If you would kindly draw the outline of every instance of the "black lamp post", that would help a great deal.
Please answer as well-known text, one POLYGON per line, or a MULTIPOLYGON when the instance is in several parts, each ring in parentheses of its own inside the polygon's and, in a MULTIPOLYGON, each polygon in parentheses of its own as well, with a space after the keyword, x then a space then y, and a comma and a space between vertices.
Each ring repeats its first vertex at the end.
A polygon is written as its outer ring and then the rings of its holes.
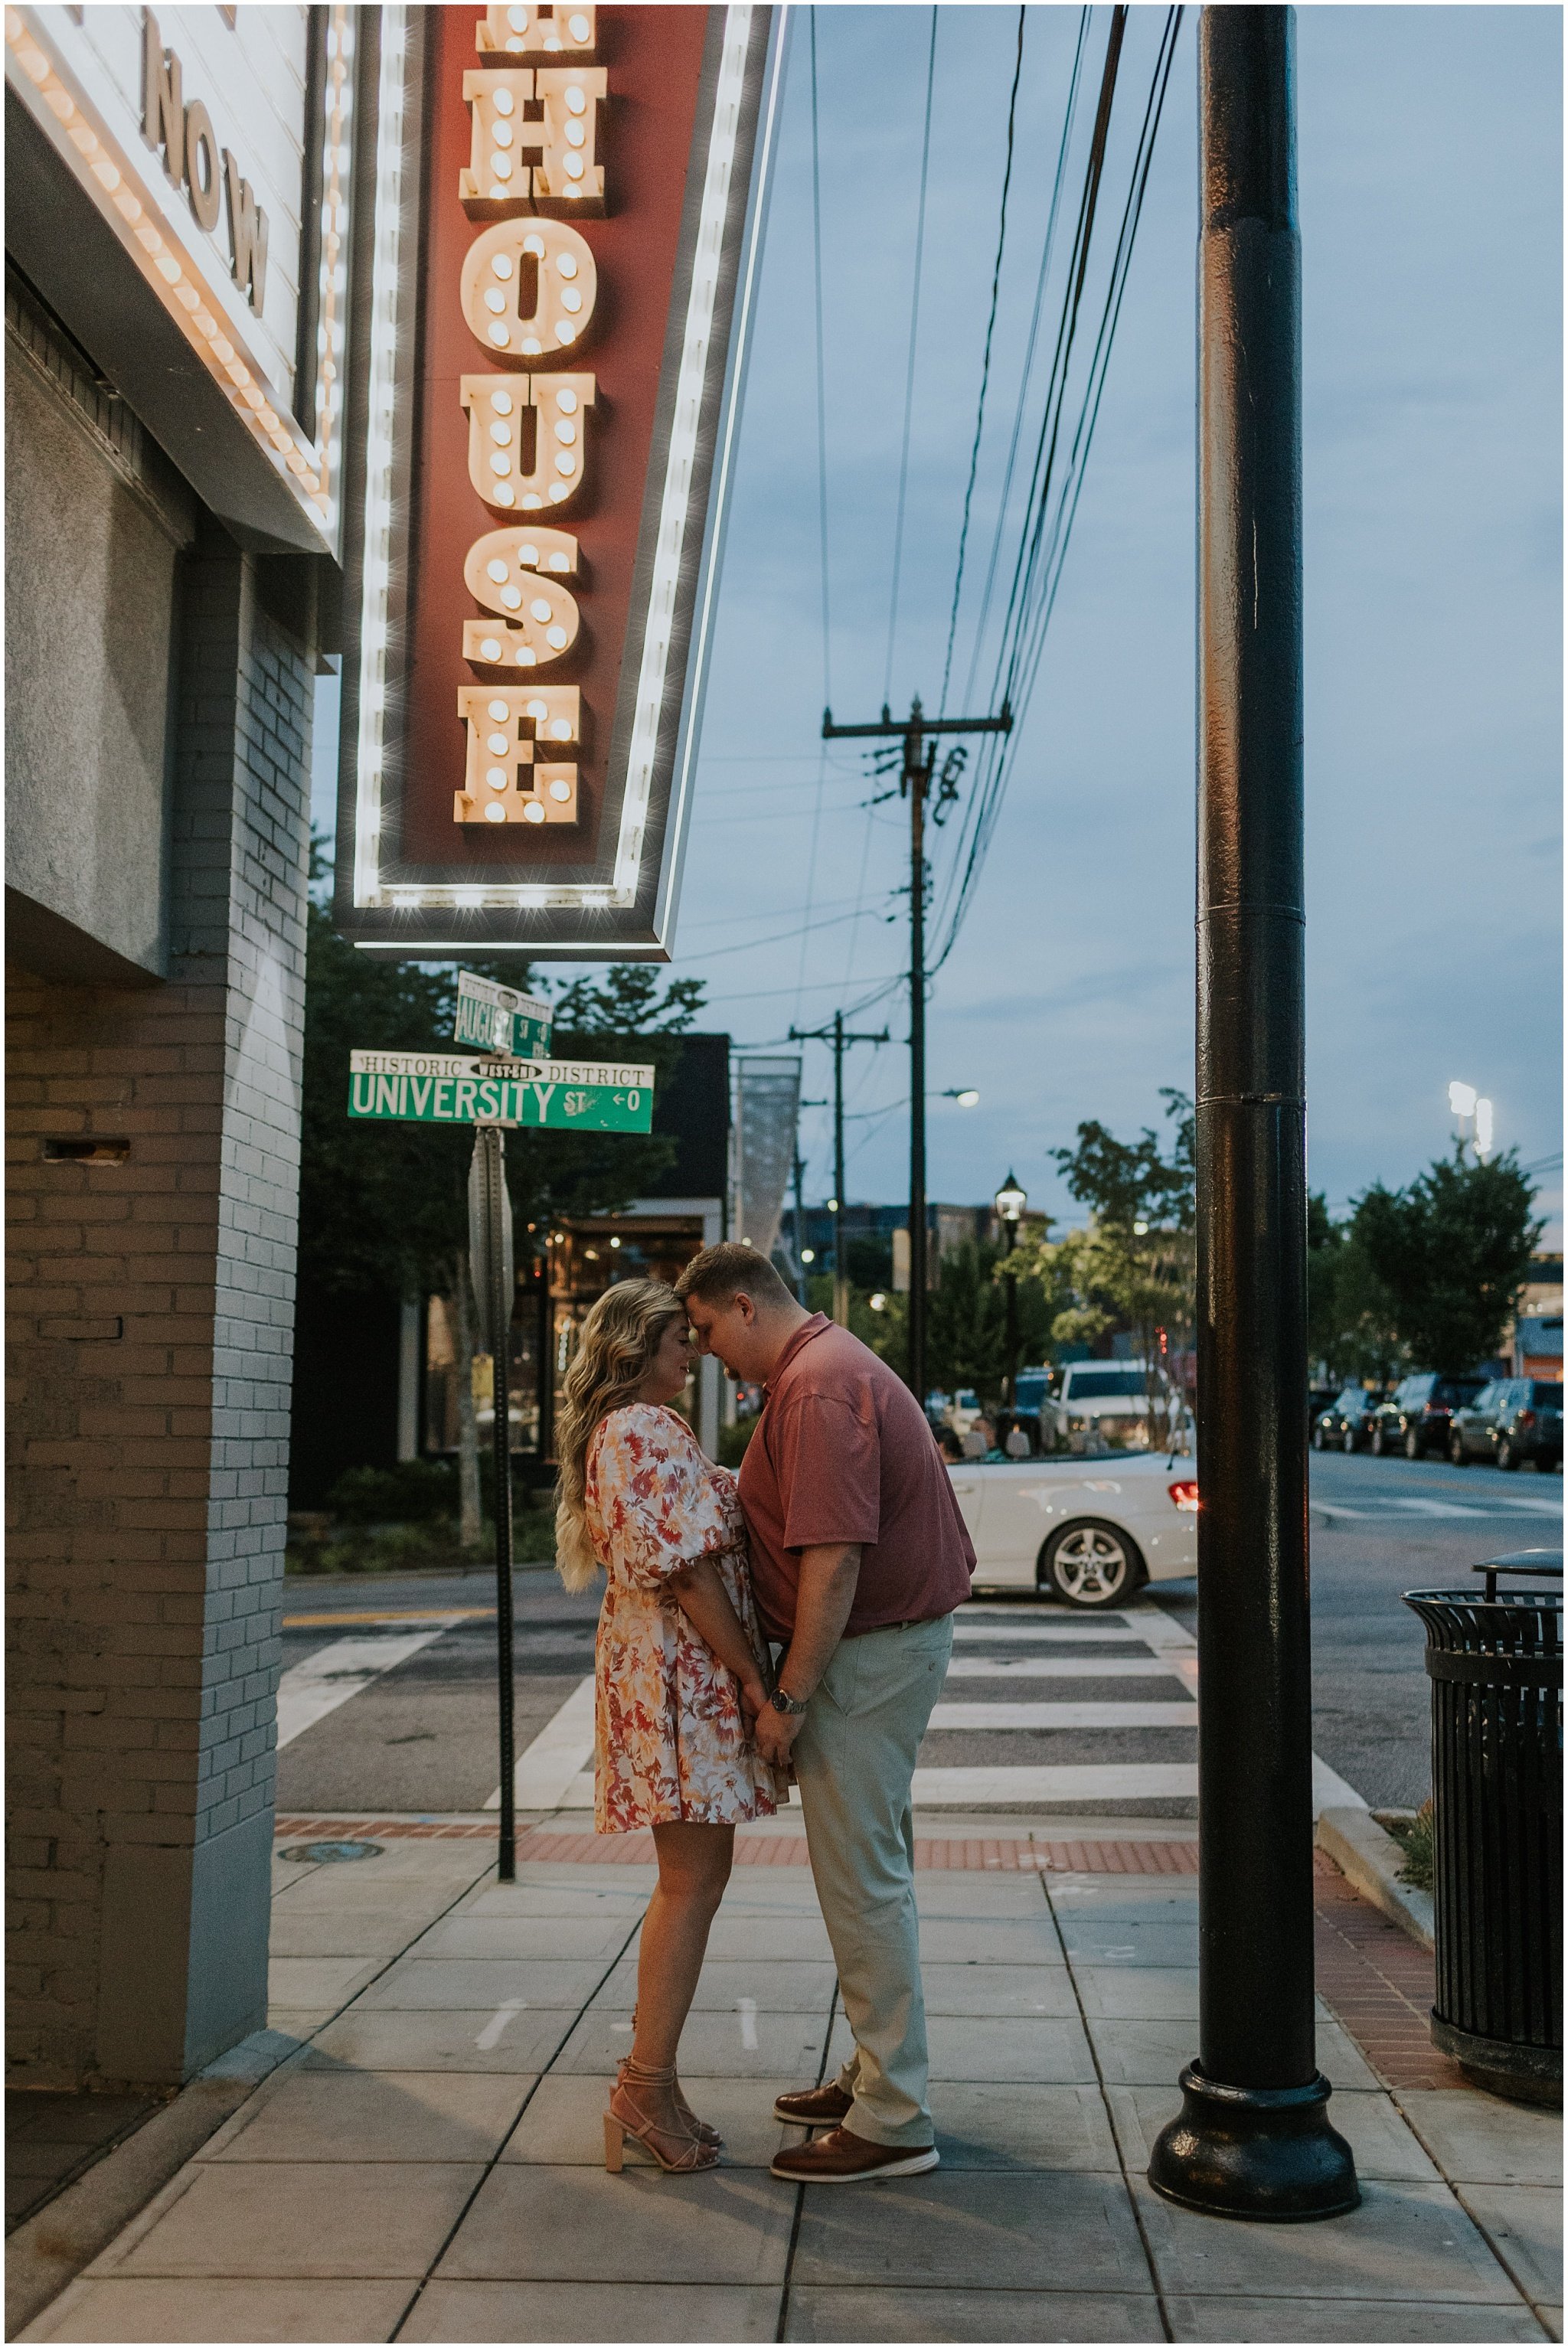
MULTIPOLYGON (((1009 1412, 1015 1407, 1017 1363, 1017 1282, 1016 1274, 1006 1268, 1004 1276, 1006 1304, 1005 1344, 1005 1401, 1009 1412)), ((1005 1259, 1010 1259, 1016 1244, 1018 1225, 1026 1206, 1026 1195, 1011 1170, 1003 1185, 995 1195, 995 1208, 1004 1233, 1005 1259)))
POLYGON ((1183 2108, 1155 2144, 1149 2181, 1171 2199, 1214 2216, 1305 2220, 1350 2209, 1358 2199, 1353 2156, 1327 2118, 1328 2084, 1316 2068, 1314 2024, 1310 1632, 1307 1570, 1302 616, 1299 242, 1295 215, 1293 10, 1253 5, 1205 7, 1200 28, 1199 485, 1199 798, 1197 1056, 1197 1199, 1199 1581, 1200 2057, 1182 2072, 1183 2108))

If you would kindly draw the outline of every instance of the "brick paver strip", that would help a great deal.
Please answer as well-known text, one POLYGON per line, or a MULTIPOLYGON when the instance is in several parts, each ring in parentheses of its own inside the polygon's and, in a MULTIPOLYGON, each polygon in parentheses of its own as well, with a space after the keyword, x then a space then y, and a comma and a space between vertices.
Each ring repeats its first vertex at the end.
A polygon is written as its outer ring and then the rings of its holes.
MULTIPOLYGON (((1191 1876, 1197 1872, 1197 1846, 1193 1840, 1110 1839, 1046 1841, 1022 1837, 924 1837, 915 1839, 915 1866, 923 1869, 1191 1876)), ((495 1823, 443 1819, 311 1818, 278 1818, 274 1829, 278 1841, 411 1838, 493 1838, 499 1831, 495 1823)), ((535 1828, 520 1836, 516 1852, 520 1861, 583 1864, 652 1865, 655 1855, 651 1832, 601 1836, 591 1831, 535 1828)), ((735 1859, 738 1865, 801 1867, 809 1862, 803 1836, 741 1833, 736 1838, 735 1859)))
POLYGON ((1435 1994, 1435 1958, 1362 1898, 1325 1854, 1315 1853, 1315 1970, 1318 1991, 1387 2085, 1397 2089, 1468 2087, 1462 2073, 1430 2044, 1429 2017, 1435 1994))

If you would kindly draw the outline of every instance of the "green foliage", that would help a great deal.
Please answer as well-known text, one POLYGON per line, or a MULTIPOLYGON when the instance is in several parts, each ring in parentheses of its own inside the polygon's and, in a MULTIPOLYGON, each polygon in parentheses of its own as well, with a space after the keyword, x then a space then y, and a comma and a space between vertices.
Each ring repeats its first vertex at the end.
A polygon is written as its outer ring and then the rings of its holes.
POLYGON ((932 1385, 947 1391, 971 1386, 986 1404, 1000 1400, 1006 1378, 1006 1278, 1010 1267, 1016 1281, 1016 1331, 1018 1364, 1038 1360, 1046 1350, 1054 1316, 1053 1301, 1040 1280, 1016 1251, 1010 1259, 1000 1246, 990 1242, 965 1242, 942 1256, 939 1283, 930 1295, 927 1318, 927 1363, 932 1385))
POLYGON ((1392 1323, 1414 1363, 1444 1374, 1461 1374, 1497 1353, 1506 1323, 1513 1311, 1544 1225, 1531 1215, 1534 1194, 1512 1150, 1488 1163, 1467 1158, 1461 1143, 1400 1192, 1376 1184, 1357 1203, 1349 1233, 1390 1303, 1392 1323))
POLYGON ((1393 1300, 1372 1269, 1363 1240, 1352 1226, 1334 1223, 1322 1195, 1314 1193, 1308 1199, 1307 1240, 1308 1354, 1313 1363, 1322 1362, 1335 1379, 1388 1382, 1405 1364, 1405 1351, 1396 1326, 1393 1300))
POLYGON ((1415 1888, 1431 1893, 1435 1881, 1434 1813, 1430 1798, 1410 1818, 1388 1820, 1387 1829, 1401 1848, 1404 1862, 1399 1871, 1402 1879, 1415 1888))
MULTIPOLYGON (((287 1574, 317 1577, 446 1571, 471 1572, 493 1559, 494 1529, 487 1519, 482 1528, 482 1548, 466 1552, 459 1548, 455 1527, 449 1520, 438 1523, 403 1523, 347 1529, 343 1535, 326 1540, 290 1543, 284 1555, 287 1574)), ((552 1564, 555 1555, 553 1514, 547 1510, 518 1510, 514 1517, 513 1557, 516 1566, 552 1564)))
POLYGON ((1088 1226, 1053 1243, 1046 1234, 1027 1233, 1016 1254, 1035 1275, 1049 1304, 1048 1338, 1055 1344, 1089 1344, 1111 1329, 1129 1333, 1140 1359, 1157 1360, 1161 1331, 1172 1351, 1188 1342, 1194 1311, 1195 1125, 1191 1103, 1184 1094, 1168 1086, 1161 1092, 1172 1129, 1166 1146, 1155 1128, 1146 1128, 1134 1142, 1121 1142, 1094 1119, 1078 1125, 1077 1147, 1054 1151, 1071 1194, 1091 1210, 1088 1226))
POLYGON ((327 1496, 328 1509, 340 1522, 364 1525, 377 1523, 425 1523, 454 1518, 459 1505, 456 1463, 443 1459, 413 1459, 388 1468, 356 1468, 341 1477, 327 1496))
POLYGON ((736 1420, 735 1424, 720 1426, 718 1437, 718 1463, 734 1470, 739 1468, 758 1422, 754 1416, 736 1420))
POLYGON ((1135 1142, 1120 1143, 1096 1119, 1078 1125, 1077 1147, 1052 1151, 1070 1191, 1106 1228, 1128 1228, 1140 1220, 1185 1232, 1192 1230, 1195 1201, 1195 1119, 1191 1100, 1175 1087, 1161 1087, 1167 1119, 1175 1122, 1168 1156, 1163 1152, 1159 1130, 1146 1128, 1135 1142))
MULTIPOLYGON (((346 1115, 351 1049, 427 1049, 450 1044, 456 997, 456 966, 427 967, 357 952, 338 936, 325 908, 309 911, 302 1126, 300 1281, 325 1292, 400 1291, 446 1283, 467 1241, 466 1183, 473 1140, 468 1128, 352 1120, 346 1115)), ((542 1226, 558 1216, 612 1212, 647 1190, 673 1160, 674 1143, 649 1136, 531 1132, 509 1135, 506 1163, 521 1243, 530 1221, 542 1226)), ((655 1084, 667 1083, 702 998, 702 982, 685 978, 662 986, 656 971, 623 963, 602 981, 580 977, 563 988, 556 1005, 555 1047, 567 1056, 614 1056, 627 1043, 655 1067, 655 1084)), ((512 957, 476 957, 468 966, 511 985, 542 991, 527 966, 512 957)))

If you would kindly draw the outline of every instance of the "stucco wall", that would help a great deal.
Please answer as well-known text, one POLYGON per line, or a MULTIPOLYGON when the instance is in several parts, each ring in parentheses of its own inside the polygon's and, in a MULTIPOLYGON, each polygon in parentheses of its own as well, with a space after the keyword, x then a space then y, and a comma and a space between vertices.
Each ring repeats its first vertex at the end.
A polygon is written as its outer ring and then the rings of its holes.
POLYGON ((179 549, 192 529, 191 502, 129 417, 89 382, 59 384, 47 361, 48 345, 25 305, 8 297, 5 380, 6 880, 9 886, 148 973, 162 974, 167 949, 167 790, 171 646, 179 549))

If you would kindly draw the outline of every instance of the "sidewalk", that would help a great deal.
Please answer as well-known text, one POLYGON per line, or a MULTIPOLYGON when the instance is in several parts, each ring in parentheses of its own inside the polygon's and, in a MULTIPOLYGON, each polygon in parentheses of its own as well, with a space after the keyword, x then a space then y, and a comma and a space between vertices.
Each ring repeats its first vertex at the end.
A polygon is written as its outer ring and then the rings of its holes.
POLYGON ((1432 2053, 1418 2024, 1423 1954, 1320 1862, 1320 1979, 1343 2017, 1320 2000, 1319 2054, 1363 2179, 1363 2206, 1346 2219, 1302 2227, 1222 2224, 1172 2209, 1144 2184, 1149 2141, 1179 2102, 1172 2082, 1195 2048, 1195 1890, 1191 1839, 1164 1821, 1119 1821, 1108 1840, 1008 1818, 1006 1832, 934 1822, 918 1872, 941 2169, 855 2189, 795 2188, 766 2173, 784 2130, 769 2117, 772 2095, 837 2063, 844 2038, 829 1950, 794 1823, 747 1836, 682 2051, 693 2104, 727 2134, 727 2166, 697 2178, 603 2173, 600 2122, 608 2075, 629 2043, 636 1936, 653 1869, 583 1857, 575 1833, 525 1836, 518 1884, 497 1887, 488 1833, 377 1821, 381 1855, 353 1863, 276 1865, 273 2027, 299 2044, 193 2160, 21 2337, 61 2341, 1524 2341, 1559 2337, 1560 2120, 1479 2095, 1432 2053))

